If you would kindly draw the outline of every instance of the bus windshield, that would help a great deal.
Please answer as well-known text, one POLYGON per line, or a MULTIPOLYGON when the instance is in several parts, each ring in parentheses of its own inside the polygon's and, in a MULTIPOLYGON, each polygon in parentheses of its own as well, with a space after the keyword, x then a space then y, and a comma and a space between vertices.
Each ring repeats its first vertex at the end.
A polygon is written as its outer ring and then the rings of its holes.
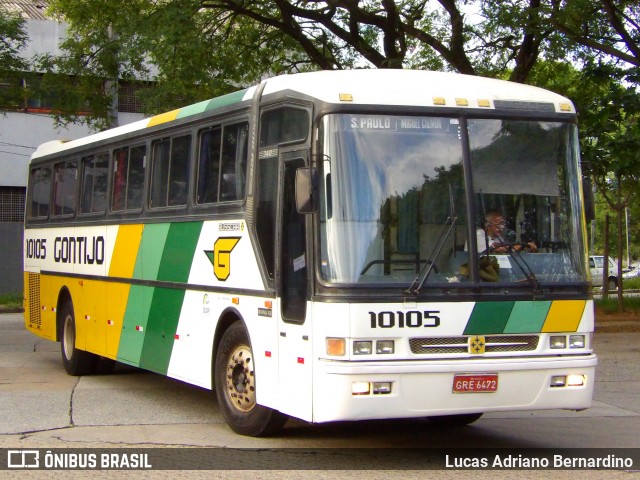
POLYGON ((532 283, 536 284, 585 281, 584 233, 579 180, 579 158, 576 127, 568 123, 520 120, 354 114, 334 114, 323 117, 322 203, 320 219, 321 275, 325 282, 343 284, 410 284, 418 275, 426 283, 467 284, 471 282, 532 283))

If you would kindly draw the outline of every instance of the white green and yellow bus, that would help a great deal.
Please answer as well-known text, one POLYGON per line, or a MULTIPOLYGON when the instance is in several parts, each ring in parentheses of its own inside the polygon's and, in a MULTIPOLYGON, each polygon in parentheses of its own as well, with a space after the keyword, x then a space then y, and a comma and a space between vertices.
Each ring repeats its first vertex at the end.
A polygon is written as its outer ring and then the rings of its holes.
POLYGON ((591 405, 597 359, 592 350, 594 315, 587 260, 585 219, 575 109, 567 98, 530 86, 457 74, 402 70, 319 71, 275 77, 247 89, 74 141, 43 144, 34 154, 30 165, 24 251, 26 328, 39 336, 61 343, 63 365, 70 375, 88 375, 119 361, 214 391, 229 427, 244 435, 274 434, 290 416, 311 422, 418 417, 459 424, 471 423, 485 412, 544 409, 585 409, 591 405), (489 241, 488 219, 501 218, 500 236, 489 241))

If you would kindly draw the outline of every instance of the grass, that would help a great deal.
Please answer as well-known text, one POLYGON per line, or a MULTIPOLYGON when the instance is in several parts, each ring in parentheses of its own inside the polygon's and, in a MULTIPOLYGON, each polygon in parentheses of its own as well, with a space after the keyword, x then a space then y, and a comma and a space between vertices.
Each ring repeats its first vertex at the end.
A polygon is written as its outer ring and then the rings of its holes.
MULTIPOLYGON (((596 307, 600 309, 603 313, 617 313, 617 296, 616 292, 610 292, 609 298, 605 300, 601 298, 594 299, 596 307)), ((640 298, 636 297, 625 297, 623 303, 625 312, 631 312, 640 313, 640 298)))
MULTIPOLYGON (((600 298, 595 298, 595 305, 604 313, 616 313, 618 308, 617 301, 617 291, 610 291, 607 300, 600 298)), ((640 297, 635 297, 625 296, 623 301, 624 311, 630 313, 640 314, 640 297)), ((623 279, 623 285, 624 291, 631 290, 636 290, 640 289, 640 276, 628 279, 623 279)))
POLYGON ((623 286, 625 290, 632 289, 640 289, 640 277, 636 277, 628 279, 623 279, 623 286))
POLYGON ((0 294, 0 308, 10 309, 23 308, 23 297, 21 293, 11 293, 7 294, 0 294))

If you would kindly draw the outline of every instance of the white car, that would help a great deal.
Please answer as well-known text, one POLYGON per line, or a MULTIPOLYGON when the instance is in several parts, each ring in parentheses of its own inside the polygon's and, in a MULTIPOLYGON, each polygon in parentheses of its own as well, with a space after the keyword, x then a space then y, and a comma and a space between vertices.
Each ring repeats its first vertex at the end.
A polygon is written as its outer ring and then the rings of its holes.
POLYGON ((623 278, 632 278, 639 277, 640 275, 640 264, 636 263, 633 263, 626 272, 623 272, 623 278))
MULTIPOLYGON (((589 262, 592 284, 595 286, 603 287, 604 256, 589 256, 589 262)), ((607 282, 608 290, 616 290, 618 282, 617 279, 617 274, 618 270, 617 263, 613 258, 609 257, 609 263, 607 275, 607 282)))

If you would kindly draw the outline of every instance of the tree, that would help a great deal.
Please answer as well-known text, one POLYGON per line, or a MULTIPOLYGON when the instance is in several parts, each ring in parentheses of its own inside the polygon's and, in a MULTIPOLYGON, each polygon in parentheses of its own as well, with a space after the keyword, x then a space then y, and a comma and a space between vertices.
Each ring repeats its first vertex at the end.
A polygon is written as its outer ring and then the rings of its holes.
POLYGON ((26 47, 28 38, 25 29, 25 21, 18 15, 9 13, 4 8, 0 7, 0 77, 5 85, 0 90, 0 104, 4 108, 16 108, 20 106, 22 87, 20 81, 22 74, 28 67, 28 62, 20 56, 20 51, 26 47))
POLYGON ((551 0, 552 13, 550 19, 555 27, 562 33, 567 40, 583 47, 579 52, 582 57, 592 59, 596 56, 602 58, 608 58, 612 63, 621 62, 633 67, 640 67, 640 6, 636 0, 575 0, 571 1, 551 0))
MULTIPOLYGON (((154 87, 144 91, 148 114, 223 93, 254 83, 264 76, 313 69, 337 69, 366 67, 447 70, 505 78, 526 83, 538 59, 588 61, 606 54, 612 61, 620 61, 632 66, 638 66, 638 7, 634 1, 580 0, 565 2, 558 0, 436 0, 370 1, 338 0, 310 2, 305 0, 258 0, 253 2, 232 0, 162 0, 151 2, 140 0, 50 0, 51 11, 69 24, 71 37, 63 44, 68 54, 64 59, 44 61, 49 70, 75 77, 88 74, 93 78, 154 79, 154 87)), ((87 87, 85 102, 92 106, 93 121, 103 115, 104 103, 97 96, 107 94, 99 83, 87 87)), ((72 107, 64 112, 74 118, 72 107)))
POLYGON ((265 25, 260 25, 248 18, 202 9, 200 0, 179 0, 152 2, 141 0, 51 0, 50 10, 59 20, 69 22, 68 37, 62 45, 66 55, 60 59, 47 56, 40 58, 41 68, 46 71, 46 87, 61 95, 60 120, 64 122, 81 120, 99 128, 109 127, 106 119, 110 101, 104 85, 105 78, 135 81, 153 80, 152 86, 140 92, 147 115, 165 111, 242 88, 257 81, 268 71, 278 73, 308 69, 311 64, 290 38, 265 25), (75 84, 78 98, 65 97, 66 92, 76 90, 67 88, 70 78, 75 84), (89 113, 78 118, 79 104, 87 106, 83 110, 89 113))

